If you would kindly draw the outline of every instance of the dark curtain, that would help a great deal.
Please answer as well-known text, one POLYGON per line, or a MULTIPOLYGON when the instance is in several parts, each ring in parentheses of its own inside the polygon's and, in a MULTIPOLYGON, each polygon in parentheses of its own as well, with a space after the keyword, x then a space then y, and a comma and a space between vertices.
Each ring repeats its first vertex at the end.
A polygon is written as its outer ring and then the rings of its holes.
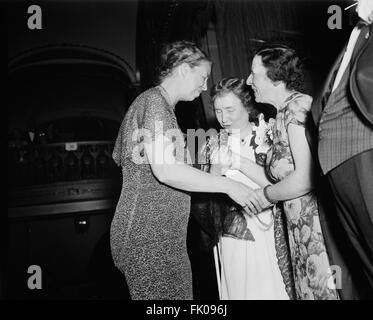
MULTIPOLYGON (((160 54, 163 44, 179 40, 189 40, 201 45, 201 40, 205 35, 211 16, 213 7, 212 0, 189 1, 173 0, 156 1, 150 0, 140 0, 138 4, 137 30, 136 45, 136 61, 138 70, 141 76, 141 92, 156 84, 157 80, 160 54)), ((180 128, 185 134, 187 129, 197 129, 205 126, 206 122, 200 97, 192 102, 179 102, 176 107, 176 114, 180 128)))
POLYGON ((141 75, 141 86, 143 90, 148 88, 156 83, 160 54, 163 44, 178 40, 189 40, 200 44, 202 38, 206 32, 212 11, 212 0, 189 1, 173 0, 156 1, 150 0, 139 0, 138 7, 136 47, 136 63, 141 75))
POLYGON ((356 22, 356 15, 354 10, 342 10, 342 16, 343 28, 332 30, 328 28, 327 23, 329 17, 328 10, 329 6, 333 4, 339 5, 341 8, 346 7, 349 1, 337 0, 333 2, 325 1, 301 0, 236 0, 232 1, 226 0, 215 0, 214 18, 215 22, 219 52, 221 59, 222 77, 233 76, 245 78, 249 75, 251 67, 251 61, 256 50, 266 42, 284 43, 293 47, 297 50, 303 59, 306 71, 305 92, 311 95, 315 94, 323 82, 326 75, 339 52, 348 38, 351 30, 356 22))
POLYGON ((141 0, 138 3, 137 26, 136 33, 136 64, 140 74, 141 90, 142 91, 150 87, 155 82, 156 76, 156 71, 155 69, 158 64, 158 58, 160 50, 162 27, 167 15, 168 2, 162 1, 164 2, 141 0))
POLYGON ((234 76, 242 78, 246 78, 250 73, 252 57, 257 49, 266 41, 284 42, 288 38, 286 32, 293 29, 296 22, 296 17, 289 2, 270 0, 263 1, 245 0, 227 1, 229 0, 215 0, 215 17, 216 29, 222 73, 223 77, 234 76))

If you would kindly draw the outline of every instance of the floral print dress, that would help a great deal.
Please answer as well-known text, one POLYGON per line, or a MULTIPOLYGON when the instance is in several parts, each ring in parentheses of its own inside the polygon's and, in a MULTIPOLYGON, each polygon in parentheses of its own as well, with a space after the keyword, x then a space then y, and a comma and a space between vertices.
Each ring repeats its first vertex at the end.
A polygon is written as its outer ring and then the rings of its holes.
MULTIPOLYGON (((328 300, 339 299, 331 274, 329 260, 320 224, 317 200, 315 193, 311 192, 303 196, 283 202, 283 208, 286 216, 290 250, 294 276, 296 295, 297 299, 308 300, 328 300)), ((276 182, 280 181, 293 172, 295 168, 291 150, 289 145, 288 126, 290 123, 295 125, 304 126, 311 106, 312 97, 296 92, 289 97, 285 102, 284 106, 278 111, 273 129, 273 148, 267 153, 267 167, 268 175, 276 182)))

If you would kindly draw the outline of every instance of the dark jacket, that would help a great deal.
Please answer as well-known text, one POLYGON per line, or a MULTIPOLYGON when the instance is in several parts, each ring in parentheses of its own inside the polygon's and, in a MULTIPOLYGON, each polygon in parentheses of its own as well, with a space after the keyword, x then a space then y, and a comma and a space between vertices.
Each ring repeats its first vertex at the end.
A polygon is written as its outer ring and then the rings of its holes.
MULTIPOLYGON (((373 126, 373 27, 372 23, 369 27, 369 37, 359 50, 357 52, 353 52, 350 62, 351 66, 349 85, 353 100, 358 110, 369 123, 373 126)), ((324 86, 319 95, 314 98, 312 106, 312 114, 313 120, 316 125, 317 126, 324 108, 328 99, 332 87, 331 85, 334 80, 335 72, 338 69, 343 57, 346 45, 336 60, 325 82, 324 86)))
MULTIPOLYGON (((353 52, 350 62, 350 71, 349 86, 353 100, 354 106, 357 110, 368 123, 373 126, 373 25, 369 25, 369 37, 361 47, 360 49, 353 52)), ((335 61, 329 73, 319 94, 314 97, 311 109, 311 115, 307 120, 306 129, 306 135, 314 160, 318 159, 318 132, 319 120, 329 98, 336 74, 344 55, 347 43, 335 61)), ((364 36, 361 32, 360 36, 364 36)), ((314 162, 318 164, 319 161, 314 162)))

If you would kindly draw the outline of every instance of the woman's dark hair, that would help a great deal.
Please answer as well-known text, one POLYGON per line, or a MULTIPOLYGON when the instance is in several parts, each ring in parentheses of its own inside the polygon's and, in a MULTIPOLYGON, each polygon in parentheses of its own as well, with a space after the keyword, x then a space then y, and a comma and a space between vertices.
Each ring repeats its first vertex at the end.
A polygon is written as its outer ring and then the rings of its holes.
POLYGON ((224 78, 212 87, 211 92, 211 99, 213 104, 217 97, 221 97, 228 93, 232 93, 236 95, 240 100, 247 111, 251 119, 255 119, 258 111, 254 108, 252 95, 251 94, 250 87, 245 83, 247 82, 243 79, 236 78, 232 77, 224 78))
POLYGON ((163 47, 161 55, 161 59, 159 69, 159 80, 161 81, 166 77, 177 67, 183 63, 187 63, 189 66, 194 67, 200 65, 201 62, 204 61, 211 63, 211 61, 205 52, 204 52, 194 43, 189 41, 181 40, 183 41, 178 41, 168 44, 163 47))
POLYGON ((264 66, 267 70, 267 77, 273 81, 282 81, 285 83, 287 90, 293 90, 302 91, 304 83, 304 77, 303 64, 300 58, 295 50, 285 45, 275 45, 273 44, 262 47, 257 50, 256 55, 260 56, 262 60, 264 66))

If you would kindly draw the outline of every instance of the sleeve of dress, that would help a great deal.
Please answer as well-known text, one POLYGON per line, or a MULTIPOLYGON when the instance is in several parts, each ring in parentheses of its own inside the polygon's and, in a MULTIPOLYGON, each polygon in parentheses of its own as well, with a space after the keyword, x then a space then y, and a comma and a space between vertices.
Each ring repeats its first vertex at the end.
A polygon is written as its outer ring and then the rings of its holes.
POLYGON ((172 111, 168 107, 162 96, 159 94, 154 93, 148 97, 144 109, 142 123, 142 127, 151 137, 154 141, 158 136, 160 134, 169 136, 173 136, 171 130, 179 130, 172 121, 172 111))
POLYGON ((309 95, 300 95, 290 102, 286 108, 284 115, 284 120, 285 128, 287 129, 289 124, 291 123, 296 125, 306 127, 307 118, 311 116, 310 112, 312 101, 312 99, 309 95))
POLYGON ((161 95, 153 90, 149 90, 139 95, 131 105, 126 114, 121 124, 115 144, 112 156, 117 165, 124 165, 125 159, 129 159, 135 163, 138 164, 146 163, 146 158, 144 154, 144 138, 151 136, 154 141, 157 135, 163 133, 172 128, 172 110, 168 110, 166 103, 161 95))
POLYGON ((172 109, 167 103, 161 94, 157 92, 155 92, 149 96, 145 104, 140 123, 141 123, 142 134, 144 135, 144 142, 150 140, 149 137, 154 143, 151 147, 150 151, 153 151, 147 155, 150 157, 160 157, 169 164, 177 162, 178 163, 188 163, 188 151, 185 147, 185 138, 177 123, 176 117, 172 109), (159 153, 163 147, 163 156, 159 153))
POLYGON ((141 98, 137 97, 128 110, 120 126, 117 137, 115 142, 113 151, 112 156, 115 163, 119 166, 123 166, 125 159, 133 160, 132 157, 133 151, 135 147, 136 143, 133 138, 134 132, 137 132, 138 127, 136 122, 135 115, 136 106, 138 105, 141 98))

